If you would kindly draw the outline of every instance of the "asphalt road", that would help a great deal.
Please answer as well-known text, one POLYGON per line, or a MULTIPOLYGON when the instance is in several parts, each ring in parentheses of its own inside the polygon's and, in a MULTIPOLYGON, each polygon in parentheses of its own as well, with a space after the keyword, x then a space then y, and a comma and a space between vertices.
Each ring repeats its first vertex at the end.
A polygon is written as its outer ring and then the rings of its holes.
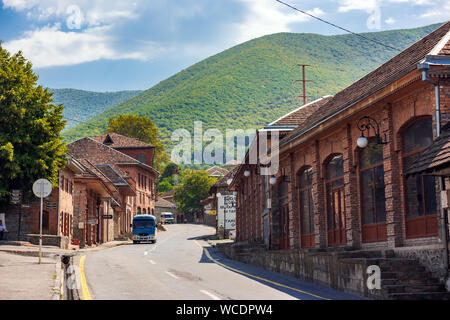
POLYGON ((87 284, 92 299, 109 300, 125 300, 129 299, 144 300, 244 300, 278 300, 303 299, 307 300, 336 299, 359 299, 359 297, 336 291, 320 285, 314 284, 235 261, 227 259, 200 238, 214 233, 214 229, 203 225, 177 224, 168 226, 169 231, 157 233, 158 240, 156 244, 132 244, 86 255, 84 266, 87 284))

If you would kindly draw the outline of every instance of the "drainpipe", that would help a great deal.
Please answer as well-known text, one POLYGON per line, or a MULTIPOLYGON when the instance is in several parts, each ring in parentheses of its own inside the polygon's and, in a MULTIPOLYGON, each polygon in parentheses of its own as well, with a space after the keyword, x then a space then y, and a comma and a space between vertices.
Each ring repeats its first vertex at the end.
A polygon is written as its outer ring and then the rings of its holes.
POLYGON ((427 73, 429 69, 429 63, 425 62, 424 63, 420 63, 417 67, 420 72, 422 72, 422 80, 430 83, 434 85, 435 87, 435 99, 436 127, 436 133, 437 137, 440 137, 441 133, 441 121, 440 104, 440 100, 439 83, 436 82, 432 80, 428 77, 427 73))
MULTIPOLYGON (((440 102, 440 98, 439 83, 432 80, 428 77, 427 73, 429 69, 429 63, 425 62, 418 64, 417 68, 422 74, 422 80, 430 83, 434 85, 435 89, 435 101, 436 123, 436 134, 439 138, 441 134, 441 123, 440 102)), ((445 209, 441 209, 441 218, 440 216, 441 224, 441 228, 444 245, 444 263, 446 270, 446 282, 449 283, 450 281, 449 274, 449 259, 448 230, 448 225, 447 217, 445 209)), ((445 183, 442 177, 438 180, 439 182, 439 190, 445 190, 445 183)), ((450 288, 446 288, 449 290, 450 288)))

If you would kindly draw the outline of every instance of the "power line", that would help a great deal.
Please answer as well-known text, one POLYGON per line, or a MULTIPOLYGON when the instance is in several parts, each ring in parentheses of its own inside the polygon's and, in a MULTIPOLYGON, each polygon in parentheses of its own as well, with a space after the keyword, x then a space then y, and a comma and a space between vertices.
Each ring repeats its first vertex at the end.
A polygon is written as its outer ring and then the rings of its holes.
POLYGON ((355 35, 364 39, 372 42, 390 49, 395 50, 401 52, 401 50, 373 39, 366 37, 361 34, 359 34, 330 22, 318 17, 311 14, 307 12, 297 8, 291 5, 280 0, 274 0, 294 10, 309 16, 320 21, 325 23, 342 30, 351 34, 355 35))

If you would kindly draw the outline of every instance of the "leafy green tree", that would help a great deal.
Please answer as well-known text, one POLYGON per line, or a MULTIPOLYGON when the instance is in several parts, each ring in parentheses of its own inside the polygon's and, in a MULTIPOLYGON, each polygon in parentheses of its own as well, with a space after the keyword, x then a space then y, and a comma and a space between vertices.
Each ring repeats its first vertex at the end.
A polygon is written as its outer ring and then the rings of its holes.
POLYGON ((157 191, 161 194, 165 193, 173 189, 174 187, 173 183, 171 182, 172 178, 166 178, 164 179, 159 181, 157 185, 157 191))
POLYGON ((107 133, 114 132, 126 136, 136 138, 151 145, 155 146, 154 166, 157 170, 161 170, 168 161, 168 157, 165 151, 165 147, 158 137, 158 130, 157 128, 151 119, 145 116, 139 116, 131 114, 124 114, 109 118, 107 129, 107 133))
POLYGON ((38 77, 33 72, 31 63, 24 58, 21 52, 12 55, 2 47, 0 42, 0 177, 0 202, 7 203, 9 192, 13 189, 21 189, 26 195, 31 194, 32 185, 38 178, 47 178, 55 187, 58 182, 58 171, 65 166, 67 150, 59 133, 64 129, 66 121, 62 120, 63 105, 52 105, 52 93, 37 84, 38 77))
POLYGON ((210 177, 206 171, 192 170, 188 169, 183 171, 183 177, 182 181, 179 185, 175 187, 174 200, 177 204, 179 210, 185 213, 193 212, 201 207, 200 202, 202 200, 209 196, 209 191, 212 185, 216 182, 215 178, 210 177))

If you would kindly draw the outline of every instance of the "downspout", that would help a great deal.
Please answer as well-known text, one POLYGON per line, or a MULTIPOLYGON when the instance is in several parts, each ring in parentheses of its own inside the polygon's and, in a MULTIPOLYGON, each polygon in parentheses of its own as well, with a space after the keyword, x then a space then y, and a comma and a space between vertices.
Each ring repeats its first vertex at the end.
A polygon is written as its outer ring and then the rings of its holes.
MULTIPOLYGON (((417 69, 422 73, 422 80, 430 83, 434 85, 435 89, 435 97, 436 131, 436 136, 439 137, 441 136, 441 123, 440 100, 440 96, 439 83, 434 81, 429 78, 427 73, 429 69, 429 62, 424 62, 417 65, 417 69)), ((444 264, 446 271, 446 277, 448 283, 449 279, 449 260, 448 227, 448 222, 446 210, 442 208, 440 211, 441 229, 441 233, 443 238, 444 246, 444 264)), ((443 178, 438 179, 439 183, 439 189, 440 191, 445 189, 445 183, 443 178)))
POLYGON ((436 125, 436 136, 440 138, 441 132, 441 119, 440 104, 440 100, 439 83, 432 80, 428 77, 427 73, 429 69, 429 63, 426 62, 418 64, 417 68, 422 74, 422 80, 430 83, 434 85, 435 89, 435 103, 436 125))

